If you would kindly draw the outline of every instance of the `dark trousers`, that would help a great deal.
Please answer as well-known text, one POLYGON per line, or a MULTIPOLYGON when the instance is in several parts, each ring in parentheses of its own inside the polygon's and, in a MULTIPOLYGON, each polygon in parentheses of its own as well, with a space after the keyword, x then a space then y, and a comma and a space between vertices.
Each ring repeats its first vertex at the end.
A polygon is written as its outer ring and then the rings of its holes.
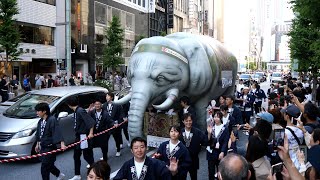
POLYGON ((80 175, 81 159, 80 160, 82 153, 83 152, 84 159, 86 160, 88 164, 92 165, 94 163, 93 152, 92 148, 82 149, 79 148, 81 147, 75 147, 74 152, 74 157, 73 155, 74 160, 75 174, 76 175, 80 175))
POLYGON ((262 101, 259 101, 255 103, 254 106, 255 112, 256 114, 260 112, 261 111, 262 101))
POLYGON ((8 100, 9 96, 7 91, 2 91, 1 89, 1 93, 0 93, 2 98, 2 102, 4 102, 8 100))
MULTIPOLYGON (((41 163, 42 161, 41 167, 41 171, 42 179, 45 180, 49 180, 50 178, 50 173, 51 173, 57 177, 59 176, 60 172, 60 171, 54 164, 54 163, 56 160, 56 155, 54 154, 48 154, 48 155, 40 157, 41 163)), ((52 146, 48 147, 41 147, 41 149, 40 153, 48 152, 52 150, 56 149, 56 146, 52 146)))
POLYGON ((108 145, 106 146, 100 147, 103 155, 103 160, 107 162, 108 158, 108 145))
POLYGON ((41 165, 41 169, 42 179, 45 180, 49 180, 50 178, 50 173, 51 173, 57 177, 59 176, 60 172, 60 171, 54 164, 54 160, 53 162, 49 162, 43 163, 41 165))
POLYGON ((245 121, 245 123, 249 123, 250 122, 250 118, 253 114, 252 111, 242 111, 243 117, 243 118, 245 121))
POLYGON ((126 139, 127 139, 128 142, 129 140, 128 127, 128 123, 125 123, 123 127, 123 131, 126 139))
POLYGON ((214 180, 215 178, 214 176, 217 171, 218 173, 218 166, 220 162, 218 159, 213 159, 215 160, 208 160, 208 168, 209 176, 209 180, 214 180), (215 170, 216 168, 216 172, 215 170))
POLYGON ((195 168, 190 168, 190 170, 188 171, 190 175, 191 180, 197 180, 197 170, 199 169, 195 168))
POLYGON ((113 132, 112 134, 114 138, 116 144, 117 152, 120 152, 120 144, 123 144, 122 136, 121 132, 121 128, 116 128, 113 132))

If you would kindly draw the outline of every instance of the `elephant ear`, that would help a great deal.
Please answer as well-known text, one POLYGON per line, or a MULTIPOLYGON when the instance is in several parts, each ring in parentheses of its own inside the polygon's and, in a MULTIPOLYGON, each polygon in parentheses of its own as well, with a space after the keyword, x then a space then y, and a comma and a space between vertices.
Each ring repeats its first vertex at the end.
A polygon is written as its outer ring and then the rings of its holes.
POLYGON ((179 39, 179 44, 183 50, 188 60, 189 64, 189 78, 190 80, 189 85, 186 91, 189 95, 200 95, 207 91, 211 88, 213 81, 213 73, 211 65, 208 57, 212 57, 213 56, 213 52, 208 49, 207 50, 207 46, 203 45, 197 40, 194 37, 192 38, 179 39))

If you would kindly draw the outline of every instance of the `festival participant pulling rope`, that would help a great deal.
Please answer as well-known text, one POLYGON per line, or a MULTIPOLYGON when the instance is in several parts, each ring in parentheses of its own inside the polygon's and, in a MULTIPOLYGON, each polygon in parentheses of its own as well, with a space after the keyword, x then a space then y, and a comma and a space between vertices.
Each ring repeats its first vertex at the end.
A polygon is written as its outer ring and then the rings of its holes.
MULTIPOLYGON (((61 151, 65 151, 67 149, 77 145, 84 141, 85 141, 89 138, 88 137, 80 141, 74 143, 67 146, 66 145, 66 149, 61 149, 61 148, 47 152, 39 154, 37 154, 29 156, 25 156, 17 158, 6 159, 0 160, 0 163, 4 163, 13 162, 17 161, 30 159, 39 157, 44 156, 51 154, 53 154, 61 151)), ((121 126, 122 124, 127 123, 128 120, 125 120, 117 126, 112 126, 114 127, 105 130, 101 132, 94 134, 94 137, 98 136, 107 132, 113 129, 115 129, 121 126)))

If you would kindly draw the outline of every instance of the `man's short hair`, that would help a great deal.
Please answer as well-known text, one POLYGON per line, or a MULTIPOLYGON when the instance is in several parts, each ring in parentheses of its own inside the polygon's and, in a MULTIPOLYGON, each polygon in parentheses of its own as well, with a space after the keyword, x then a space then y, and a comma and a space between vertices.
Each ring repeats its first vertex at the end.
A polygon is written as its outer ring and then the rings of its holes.
POLYGON ((114 99, 114 94, 112 92, 108 92, 107 95, 109 95, 112 99, 113 101, 114 99))
POLYGON ((188 105, 191 105, 189 104, 190 102, 190 101, 188 97, 186 96, 184 96, 180 98, 180 102, 183 102, 187 104, 188 105))
POLYGON ((237 154, 231 153, 230 153, 222 159, 219 165, 218 169, 222 179, 225 180, 243 180, 248 179, 249 174, 248 173, 249 167, 247 161, 241 156, 237 154), (235 158, 239 160, 241 164, 237 163, 234 163, 235 158), (236 165, 240 167, 236 167, 233 165, 236 165))
POLYGON ((66 103, 67 105, 72 106, 78 106, 79 104, 78 96, 69 96, 71 97, 67 98, 66 103))
POLYGON ((44 103, 39 103, 35 106, 35 110, 38 111, 45 111, 48 116, 50 115, 50 109, 48 104, 43 102, 44 103))
POLYGON ((307 116, 308 118, 312 120, 316 120, 319 114, 319 112, 317 106, 310 102, 309 102, 305 104, 304 108, 304 112, 307 116))
POLYGON ((187 113, 183 114, 183 120, 186 120, 189 116, 193 121, 191 113, 187 113))
POLYGON ((130 144, 131 150, 133 148, 133 144, 136 142, 143 142, 146 147, 147 147, 147 142, 144 138, 140 137, 136 137, 134 138, 133 138, 130 144))
POLYGON ((88 176, 91 170, 95 173, 97 177, 102 178, 104 180, 109 179, 110 177, 111 169, 109 165, 106 161, 102 160, 96 162, 91 165, 87 172, 87 174, 88 176))
POLYGON ((229 98, 233 101, 235 100, 235 97, 232 95, 228 95, 227 94, 226 99, 229 98))

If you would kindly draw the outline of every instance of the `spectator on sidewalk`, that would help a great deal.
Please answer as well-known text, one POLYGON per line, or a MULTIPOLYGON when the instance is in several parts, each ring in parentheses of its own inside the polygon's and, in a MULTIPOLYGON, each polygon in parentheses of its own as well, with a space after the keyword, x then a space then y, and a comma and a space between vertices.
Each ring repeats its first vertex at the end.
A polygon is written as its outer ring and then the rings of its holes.
POLYGON ((30 76, 27 74, 24 75, 23 84, 23 88, 25 91, 26 92, 31 91, 31 87, 30 78, 29 80, 30 76))
POLYGON ((2 98, 2 102, 3 102, 7 101, 9 97, 8 92, 9 81, 8 83, 7 80, 7 75, 4 74, 2 77, 2 78, 0 82, 0 94, 2 98))
POLYGON ((226 156, 226 157, 222 159, 219 165, 218 172, 218 179, 221 180, 249 180, 251 176, 251 171, 250 173, 248 162, 241 156, 237 154, 231 153, 226 156))
POLYGON ((48 77, 47 84, 47 88, 51 88, 54 87, 54 80, 52 79, 52 75, 49 74, 48 77))
POLYGON ((10 86, 12 89, 12 91, 16 97, 18 94, 19 81, 17 79, 16 75, 13 75, 13 78, 10 82, 10 86))

